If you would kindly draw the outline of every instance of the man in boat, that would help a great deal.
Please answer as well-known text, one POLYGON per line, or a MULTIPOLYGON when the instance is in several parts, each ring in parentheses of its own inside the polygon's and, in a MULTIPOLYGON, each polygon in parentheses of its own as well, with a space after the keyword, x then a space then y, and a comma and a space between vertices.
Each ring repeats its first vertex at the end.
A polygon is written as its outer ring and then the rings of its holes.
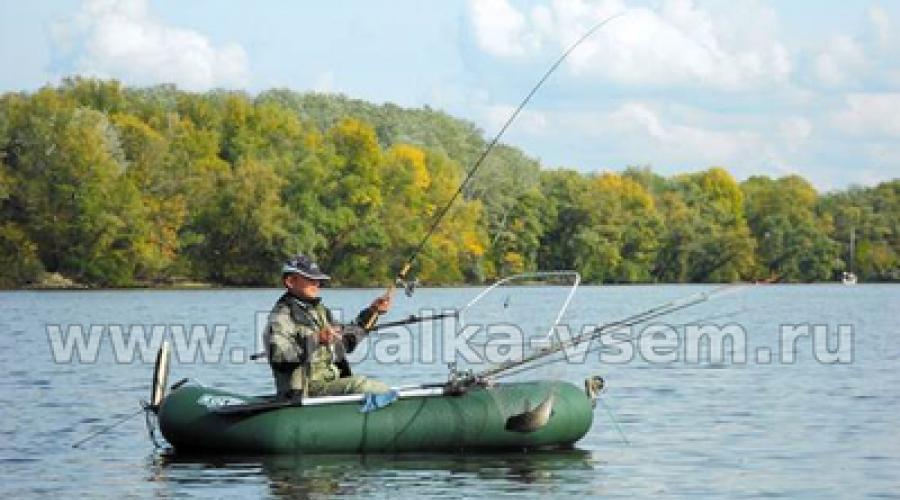
POLYGON ((382 382, 352 373, 344 354, 351 352, 367 333, 365 327, 374 315, 386 313, 392 302, 388 295, 376 298, 369 307, 363 309, 351 324, 342 325, 334 322, 330 310, 323 305, 319 293, 321 283, 330 279, 315 262, 303 255, 297 255, 282 266, 282 280, 287 292, 279 298, 269 316, 264 336, 269 363, 275 380, 277 398, 282 399, 304 395, 317 396, 362 393, 386 393, 390 388, 382 382))

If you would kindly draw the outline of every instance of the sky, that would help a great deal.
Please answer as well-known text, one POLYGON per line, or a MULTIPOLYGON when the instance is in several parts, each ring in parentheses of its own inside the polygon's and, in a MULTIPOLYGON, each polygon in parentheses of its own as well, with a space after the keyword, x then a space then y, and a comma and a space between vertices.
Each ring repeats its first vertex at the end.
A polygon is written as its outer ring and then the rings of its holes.
POLYGON ((900 177, 900 1, 777 0, 474 0, 470 1, 350 0, 327 2, 204 0, 51 0, 36 2, 0 1, 0 92, 33 90, 75 74, 116 79, 134 86, 174 83, 184 90, 241 89, 253 94, 271 88, 340 93, 378 103, 391 102, 408 107, 428 106, 476 123, 490 139, 554 60, 593 25, 617 15, 568 56, 502 138, 550 168, 564 167, 592 173, 646 165, 664 176, 722 166, 741 180, 753 175, 802 175, 822 191, 876 183, 900 177))

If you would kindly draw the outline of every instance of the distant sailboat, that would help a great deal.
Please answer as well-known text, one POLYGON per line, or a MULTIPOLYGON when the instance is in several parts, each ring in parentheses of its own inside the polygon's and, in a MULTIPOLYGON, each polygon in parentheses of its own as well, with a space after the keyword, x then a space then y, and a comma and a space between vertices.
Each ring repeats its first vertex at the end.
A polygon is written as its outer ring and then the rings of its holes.
POLYGON ((858 279, 854 272, 855 246, 855 228, 851 228, 850 243, 849 271, 844 271, 842 275, 842 283, 845 285, 856 285, 858 280, 858 279))

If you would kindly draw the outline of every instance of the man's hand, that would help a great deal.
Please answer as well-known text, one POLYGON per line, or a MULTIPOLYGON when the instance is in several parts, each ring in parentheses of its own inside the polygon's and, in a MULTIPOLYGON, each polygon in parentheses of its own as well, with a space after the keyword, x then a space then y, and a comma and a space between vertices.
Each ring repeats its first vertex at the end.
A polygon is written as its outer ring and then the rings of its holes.
POLYGON ((319 331, 317 337, 318 343, 322 345, 328 345, 334 342, 338 338, 340 337, 340 328, 333 326, 329 326, 319 331))
POLYGON ((392 300, 390 295, 386 294, 375 299, 370 306, 374 310, 381 314, 387 313, 391 305, 392 300))

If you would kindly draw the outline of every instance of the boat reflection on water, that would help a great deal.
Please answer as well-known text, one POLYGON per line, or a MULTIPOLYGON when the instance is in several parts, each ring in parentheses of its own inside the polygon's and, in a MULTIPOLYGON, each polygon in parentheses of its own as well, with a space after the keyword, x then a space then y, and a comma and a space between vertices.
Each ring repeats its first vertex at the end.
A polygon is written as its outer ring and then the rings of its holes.
POLYGON ((264 493, 277 497, 291 497, 315 495, 402 495, 402 488, 415 487, 414 491, 431 495, 464 491, 488 494, 492 491, 512 491, 526 487, 533 492, 535 486, 546 485, 548 489, 555 489, 566 476, 583 477, 585 471, 599 468, 602 463, 585 450, 567 449, 512 453, 367 455, 306 455, 260 456, 188 455, 170 452, 155 456, 152 460, 151 481, 158 482, 164 490, 169 490, 163 483, 171 483, 171 490, 181 490, 190 484, 203 485, 206 492, 219 486, 233 494, 242 490, 248 493, 264 493))

